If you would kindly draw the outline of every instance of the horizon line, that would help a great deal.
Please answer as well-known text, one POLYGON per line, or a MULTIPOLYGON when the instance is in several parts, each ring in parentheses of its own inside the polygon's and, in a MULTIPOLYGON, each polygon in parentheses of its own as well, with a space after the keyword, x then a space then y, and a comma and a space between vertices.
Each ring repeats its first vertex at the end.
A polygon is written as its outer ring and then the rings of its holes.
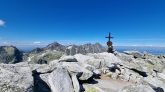
MULTIPOLYGON (((15 46, 15 47, 46 47, 47 45, 49 45, 49 44, 21 44, 21 45, 19 45, 18 44, 16 45, 16 44, 0 44, 0 46, 15 46)), ((113 45, 114 47, 165 47, 164 45, 161 46, 161 45, 113 45)), ((79 46, 79 45, 89 44, 89 43, 84 43, 84 44, 61 44, 61 43, 58 43, 62 45, 69 46, 69 45, 76 45, 79 46)), ((102 46, 106 47, 106 45, 101 44, 102 46)), ((95 44, 95 43, 90 43, 90 44, 95 44)), ((97 42, 96 42, 97 43, 97 42)), ((51 44, 51 43, 50 44, 51 44)))

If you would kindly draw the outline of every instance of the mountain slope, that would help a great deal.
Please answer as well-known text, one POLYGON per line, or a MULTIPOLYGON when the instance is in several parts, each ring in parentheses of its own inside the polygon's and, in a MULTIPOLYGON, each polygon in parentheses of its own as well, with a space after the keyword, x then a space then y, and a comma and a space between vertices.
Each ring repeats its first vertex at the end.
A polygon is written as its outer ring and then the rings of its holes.
POLYGON ((0 63, 7 63, 5 64, 12 63, 17 63, 22 61, 22 52, 19 51, 16 47, 12 46, 0 46, 0 63))

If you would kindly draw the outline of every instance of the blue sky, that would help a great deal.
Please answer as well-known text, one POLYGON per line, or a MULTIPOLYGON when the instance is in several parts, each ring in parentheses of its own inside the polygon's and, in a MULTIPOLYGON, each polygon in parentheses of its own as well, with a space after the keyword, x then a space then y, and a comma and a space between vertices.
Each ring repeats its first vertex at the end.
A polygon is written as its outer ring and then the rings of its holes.
POLYGON ((148 46, 165 46, 165 0, 0 0, 0 45, 4 45, 9 44, 22 46, 45 45, 53 41, 57 41, 63 44, 79 44, 91 42, 92 43, 99 42, 105 45, 106 41, 105 36, 107 36, 109 31, 114 37, 113 41, 114 45, 126 45, 137 46, 141 45, 148 46))

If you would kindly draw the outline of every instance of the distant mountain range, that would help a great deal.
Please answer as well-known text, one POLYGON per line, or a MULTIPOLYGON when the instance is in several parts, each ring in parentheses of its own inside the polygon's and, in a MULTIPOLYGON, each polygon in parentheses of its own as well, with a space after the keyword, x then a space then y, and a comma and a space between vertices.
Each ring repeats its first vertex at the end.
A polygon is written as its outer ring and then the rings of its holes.
MULTIPOLYGON (((0 63, 16 63, 24 61, 27 61, 33 63, 47 63, 52 60, 58 59, 63 55, 69 55, 82 54, 93 53, 97 53, 106 52, 107 50, 107 48, 98 43, 93 44, 89 43, 81 45, 64 45, 57 43, 59 42, 55 42, 41 48, 36 48, 27 52, 20 51, 20 50, 13 46, 0 46, 0 63)), ((157 55, 164 55, 165 53, 165 47, 147 47, 123 46, 114 46, 114 48, 115 50, 120 52, 127 51, 138 51, 142 53, 149 53, 157 55)))
POLYGON ((54 59, 58 59, 63 55, 65 54, 68 55, 82 54, 93 53, 98 53, 105 52, 106 50, 106 48, 100 44, 99 43, 91 44, 90 43, 82 45, 71 45, 67 46, 57 43, 59 42, 55 42, 50 44, 45 47, 41 48, 36 48, 30 51, 25 53, 23 52, 22 52, 15 47, 13 46, 1 46, 0 49, 0 63, 15 63, 23 61, 28 61, 29 58, 33 60, 30 61, 33 61, 37 63, 41 63, 50 61, 54 59))
POLYGON ((92 53, 98 53, 105 52, 106 50, 106 48, 100 44, 98 43, 92 44, 90 43, 82 45, 71 45, 67 46, 60 44, 56 42, 55 42, 53 43, 52 43, 43 48, 38 48, 34 49, 29 53, 39 53, 43 51, 48 51, 52 50, 50 51, 54 50, 66 53, 68 55, 74 55, 79 53, 83 54, 92 53))

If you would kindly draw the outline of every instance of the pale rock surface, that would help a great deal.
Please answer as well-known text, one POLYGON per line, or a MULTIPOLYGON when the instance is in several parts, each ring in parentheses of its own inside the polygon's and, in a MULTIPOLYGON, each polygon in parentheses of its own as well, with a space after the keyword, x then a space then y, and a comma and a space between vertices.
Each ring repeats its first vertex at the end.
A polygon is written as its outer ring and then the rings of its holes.
POLYGON ((71 73, 77 73, 78 76, 79 74, 79 79, 82 80, 87 80, 93 76, 93 72, 90 71, 79 65, 78 63, 74 62, 61 62, 60 65, 64 67, 68 70, 71 75, 73 74, 71 73))
POLYGON ((80 92, 81 90, 79 82, 77 78, 77 74, 72 74, 71 77, 74 89, 74 92, 80 92))
MULTIPOLYGON (((49 64, 29 64, 28 62, 24 62, 15 64, 0 64, 0 92, 80 92, 84 90, 81 88, 85 88, 84 92, 164 92, 165 88, 165 64, 164 57, 160 57, 151 55, 146 55, 143 57, 133 58, 135 56, 117 52, 114 54, 108 53, 104 53, 89 53, 85 55, 79 54, 72 56, 63 56, 59 59, 56 59, 49 62, 49 64), (103 77, 103 75, 106 76, 107 77, 103 77), (100 78, 95 77, 101 77, 100 78)), ((52 46, 49 47, 52 48, 52 46)))
POLYGON ((85 89, 85 92, 105 92, 105 91, 98 87, 93 85, 88 84, 84 84, 86 85, 83 85, 85 89))
POLYGON ((155 92, 150 86, 146 85, 131 85, 126 87, 125 87, 121 90, 118 92, 155 92))
POLYGON ((144 77, 144 81, 150 85, 151 87, 155 88, 159 87, 163 89, 164 91, 165 89, 165 82, 163 82, 160 78, 149 76, 145 78, 144 77))
POLYGON ((50 86, 52 92, 74 92, 73 85, 72 86, 72 81, 67 70, 61 67, 59 67, 53 71, 48 77, 48 82, 50 86))
POLYGON ((135 57, 133 58, 142 58, 143 56, 143 54, 137 51, 124 51, 125 54, 132 55, 135 57))
POLYGON ((61 62, 77 62, 77 59, 73 56, 63 56, 58 60, 61 62))
POLYGON ((33 79, 30 67, 26 64, 27 65, 21 64, 23 65, 11 64, 7 65, 5 64, 1 64, 0 67, 0 92, 33 92, 33 79))

